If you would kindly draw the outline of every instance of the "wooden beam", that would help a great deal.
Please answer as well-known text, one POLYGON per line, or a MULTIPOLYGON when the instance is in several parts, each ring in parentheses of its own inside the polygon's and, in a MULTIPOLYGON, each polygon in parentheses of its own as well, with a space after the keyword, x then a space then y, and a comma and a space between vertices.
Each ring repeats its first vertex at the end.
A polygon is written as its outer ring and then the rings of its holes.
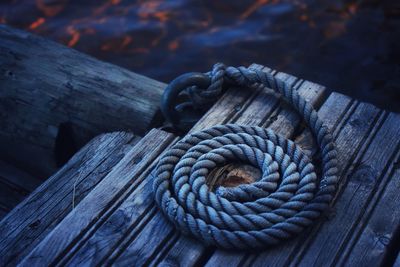
POLYGON ((36 170, 41 175, 49 175, 55 170, 47 165, 55 165, 49 159, 54 151, 58 152, 60 162, 64 161, 81 146, 100 133, 122 130, 142 135, 151 128, 152 124, 160 117, 158 113, 159 103, 165 84, 129 71, 120 67, 100 61, 75 50, 23 31, 0 25, 0 122, 0 147, 8 152, 8 158, 13 157, 17 160, 22 153, 35 155, 33 159, 28 157, 21 164, 34 168, 39 155, 46 161, 42 169, 36 170))

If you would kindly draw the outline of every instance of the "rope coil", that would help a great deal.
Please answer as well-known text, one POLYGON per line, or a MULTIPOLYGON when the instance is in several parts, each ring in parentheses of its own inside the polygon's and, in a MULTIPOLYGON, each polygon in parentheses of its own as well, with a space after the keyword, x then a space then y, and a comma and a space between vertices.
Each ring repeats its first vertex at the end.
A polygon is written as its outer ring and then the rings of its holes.
POLYGON ((267 129, 254 126, 244 126, 233 124, 219 125, 186 136, 163 155, 158 164, 153 186, 157 203, 166 216, 181 231, 185 234, 194 236, 206 244, 232 249, 262 248, 289 238, 300 232, 318 218, 329 206, 335 192, 337 181, 337 164, 335 148, 328 130, 319 119, 316 111, 294 89, 270 74, 242 67, 236 68, 217 64, 212 72, 208 73, 211 79, 210 90, 192 89, 197 99, 216 97, 223 83, 227 83, 245 87, 263 86, 271 88, 282 95, 284 99, 294 107, 307 123, 316 138, 321 152, 322 164, 322 177, 318 178, 311 160, 294 142, 284 138, 267 129), (214 169, 225 165, 233 161, 247 163, 260 168, 263 177, 251 184, 243 184, 233 188, 220 186, 215 192, 209 190, 207 183, 207 176, 214 169))

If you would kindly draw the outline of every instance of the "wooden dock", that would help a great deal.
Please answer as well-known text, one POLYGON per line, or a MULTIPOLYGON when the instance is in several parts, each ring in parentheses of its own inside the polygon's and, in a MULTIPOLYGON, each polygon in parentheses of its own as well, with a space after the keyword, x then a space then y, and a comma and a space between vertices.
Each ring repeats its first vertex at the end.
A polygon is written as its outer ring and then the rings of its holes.
MULTIPOLYGON (((69 265, 168 266, 375 266, 393 264, 400 266, 400 258, 396 262, 400 241, 399 227, 400 223, 400 115, 381 110, 370 104, 360 102, 340 94, 330 92, 323 86, 257 65, 251 66, 271 73, 295 86, 300 94, 317 109, 321 118, 332 130, 337 147, 340 172, 340 185, 331 210, 318 222, 296 238, 262 251, 227 251, 205 246, 193 239, 180 235, 163 216, 154 203, 152 192, 152 178, 154 168, 161 153, 180 138, 159 129, 153 129, 140 139, 127 132, 106 133, 95 138, 75 155, 65 166, 40 186, 20 204, 4 217, 0 224, 0 265, 12 266, 18 263, 24 266, 69 265)), ((268 127, 282 135, 296 141, 311 155, 317 154, 312 136, 296 113, 284 103, 268 91, 259 89, 254 91, 231 87, 194 127, 192 131, 203 129, 216 124, 235 123, 268 127)))

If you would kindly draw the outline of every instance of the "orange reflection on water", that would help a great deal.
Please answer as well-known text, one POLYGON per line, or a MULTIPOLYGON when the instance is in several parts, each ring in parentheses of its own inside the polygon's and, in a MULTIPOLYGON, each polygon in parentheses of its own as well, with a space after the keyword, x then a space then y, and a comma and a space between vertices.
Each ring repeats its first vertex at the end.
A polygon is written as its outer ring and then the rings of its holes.
POLYGON ((46 17, 51 17, 56 15, 60 13, 65 7, 68 1, 68 0, 49 1, 41 0, 36 0, 36 4, 37 8, 43 12, 46 17))
POLYGON ((176 40, 171 41, 168 45, 168 49, 171 51, 174 51, 178 49, 179 47, 179 42, 176 40))
POLYGON ((45 18, 41 17, 39 18, 35 21, 30 24, 28 28, 31 30, 33 30, 37 28, 44 23, 45 23, 45 18))
POLYGON ((145 1, 141 3, 138 9, 138 15, 141 20, 146 21, 150 19, 156 19, 162 23, 163 23, 169 20, 171 15, 171 11, 167 10, 160 10, 161 4, 164 2, 156 0, 151 0, 153 1, 145 1))
POLYGON ((242 20, 243 20, 250 16, 252 14, 262 6, 268 3, 270 1, 268 0, 257 0, 238 17, 242 20))
POLYGON ((76 30, 73 26, 68 26, 67 29, 67 33, 71 35, 71 39, 69 40, 67 45, 70 47, 71 47, 75 46, 78 42, 80 38, 80 32, 76 30))
POLYGON ((132 37, 127 35, 126 37, 125 35, 121 44, 121 49, 125 48, 126 47, 131 43, 133 39, 132 37))
MULTIPOLYGON (((53 30, 55 20, 65 21, 57 31, 61 33, 57 39, 70 47, 87 45, 93 46, 90 35, 103 36, 93 47, 102 51, 112 51, 120 53, 149 53, 150 50, 165 49, 169 51, 174 51, 185 48, 186 40, 178 34, 199 34, 218 36, 218 32, 227 32, 239 25, 244 25, 251 20, 253 15, 273 14, 274 4, 278 9, 285 4, 283 0, 259 0, 237 3, 237 11, 227 5, 217 7, 221 12, 226 9, 227 14, 232 15, 228 12, 238 12, 233 15, 234 21, 228 25, 219 23, 219 14, 214 13, 208 7, 202 6, 194 19, 188 10, 188 19, 182 19, 181 15, 185 12, 165 1, 159 0, 139 0, 130 2, 119 0, 102 0, 94 4, 89 4, 85 12, 75 12, 79 6, 68 0, 36 0, 31 4, 40 11, 28 20, 24 27, 39 34, 53 30)), ((294 6, 292 14, 298 22, 319 30, 326 42, 339 37, 346 33, 349 21, 358 11, 360 7, 358 2, 350 0, 340 5, 328 5, 323 12, 317 13, 307 1, 301 0, 291 0, 289 4, 294 6), (326 16, 325 20, 320 16, 326 16)), ((252 31, 244 31, 237 36, 229 39, 232 44, 252 36, 252 31)), ((286 30, 279 25, 274 25, 275 33, 286 30)), ((0 23, 6 23, 7 16, 0 17, 0 23)))

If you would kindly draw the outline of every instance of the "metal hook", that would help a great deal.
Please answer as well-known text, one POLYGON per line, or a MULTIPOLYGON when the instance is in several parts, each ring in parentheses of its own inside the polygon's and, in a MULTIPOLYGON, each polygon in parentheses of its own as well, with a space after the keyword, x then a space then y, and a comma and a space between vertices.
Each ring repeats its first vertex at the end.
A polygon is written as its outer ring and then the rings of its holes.
POLYGON ((211 80, 209 76, 203 73, 195 72, 190 72, 177 77, 168 85, 163 94, 161 102, 161 110, 163 114, 167 121, 171 122, 174 127, 183 130, 188 130, 189 125, 196 120, 193 118, 188 120, 190 121, 183 122, 183 113, 176 110, 178 104, 177 102, 178 96, 182 91, 191 86, 196 86, 200 88, 207 88, 211 84, 211 80))

